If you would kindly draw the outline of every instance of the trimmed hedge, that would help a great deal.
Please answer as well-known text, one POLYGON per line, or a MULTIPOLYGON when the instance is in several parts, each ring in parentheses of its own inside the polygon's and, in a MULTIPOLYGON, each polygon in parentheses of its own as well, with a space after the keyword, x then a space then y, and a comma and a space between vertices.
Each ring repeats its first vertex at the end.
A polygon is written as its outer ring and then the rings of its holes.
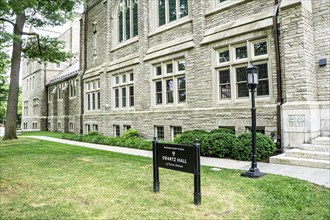
POLYGON ((152 142, 147 140, 143 140, 135 137, 136 138, 128 138, 123 136, 121 137, 115 137, 103 136, 99 134, 93 133, 94 134, 83 135, 83 136, 70 133, 62 134, 62 138, 65 139, 78 141, 91 143, 108 145, 132 148, 148 150, 152 150, 152 142))
MULTIPOLYGON (((251 160, 252 156, 252 133, 248 132, 250 133, 245 133, 239 136, 238 139, 241 143, 241 144, 233 146, 231 158, 238 160, 244 160, 246 161, 251 160)), ((256 139, 257 143, 256 142, 257 152, 257 160, 265 159, 269 157, 274 153, 276 149, 275 144, 272 139, 265 135, 261 133, 257 133, 256 139)))
POLYGON ((174 143, 188 145, 193 145, 196 139, 198 139, 200 143, 206 133, 207 135, 208 133, 208 132, 204 130, 200 130, 196 129, 197 130, 189 130, 185 131, 181 134, 176 136, 174 139, 174 143))
POLYGON ((232 149, 234 145, 239 145, 240 143, 237 139, 235 135, 230 133, 225 132, 223 133, 219 132, 216 132, 205 135, 201 140, 201 154, 204 156, 216 156, 222 158, 231 156, 231 149, 232 149))
POLYGON ((227 128, 216 128, 218 129, 214 129, 210 132, 211 134, 216 133, 222 133, 233 134, 234 136, 235 132, 234 131, 227 128))
MULTIPOLYGON (((252 133, 244 133, 237 138, 232 130, 223 128, 211 130, 210 133, 204 130, 189 130, 184 132, 180 135, 177 135, 174 139, 174 143, 188 145, 193 145, 196 139, 198 139, 201 145, 201 156, 211 156, 223 158, 225 157, 229 157, 233 159, 240 160, 250 161, 252 157, 252 133)), ((112 137, 100 135, 99 133, 94 131, 82 136, 70 133, 66 133, 61 136, 65 139, 100 144, 115 146, 125 147, 148 150, 152 150, 152 141, 144 140, 140 138, 140 131, 133 129, 127 130, 122 137, 112 137)), ((257 132, 257 160, 265 159, 271 156, 275 152, 276 148, 272 139, 265 135, 257 132)))

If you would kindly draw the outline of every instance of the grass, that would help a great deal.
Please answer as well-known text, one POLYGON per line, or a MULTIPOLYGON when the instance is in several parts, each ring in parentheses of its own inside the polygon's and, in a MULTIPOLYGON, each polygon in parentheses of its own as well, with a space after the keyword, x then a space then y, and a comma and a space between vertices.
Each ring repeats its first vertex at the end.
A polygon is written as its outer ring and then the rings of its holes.
POLYGON ((62 138, 62 135, 65 134, 61 132, 57 132, 43 131, 30 131, 28 132, 24 131, 21 136, 44 136, 58 138, 62 138))
POLYGON ((24 138, 12 141, 0 141, 0 219, 92 219, 96 218, 103 219, 113 218, 118 219, 330 219, 330 189, 314 185, 306 181, 269 174, 260 179, 252 179, 240 177, 241 171, 223 169, 219 171, 214 171, 207 167, 201 167, 202 206, 193 205, 193 175, 169 170, 160 169, 161 192, 156 194, 152 190, 152 159, 132 156, 50 142, 24 138))

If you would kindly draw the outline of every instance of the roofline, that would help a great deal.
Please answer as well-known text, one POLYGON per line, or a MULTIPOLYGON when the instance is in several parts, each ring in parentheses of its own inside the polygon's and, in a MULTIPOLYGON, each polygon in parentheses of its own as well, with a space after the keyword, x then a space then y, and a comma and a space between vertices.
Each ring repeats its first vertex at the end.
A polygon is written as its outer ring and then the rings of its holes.
POLYGON ((44 86, 48 87, 59 83, 68 80, 66 79, 70 79, 73 78, 77 76, 79 72, 79 70, 75 70, 77 71, 74 71, 58 78, 56 78, 45 84, 47 85, 44 86))

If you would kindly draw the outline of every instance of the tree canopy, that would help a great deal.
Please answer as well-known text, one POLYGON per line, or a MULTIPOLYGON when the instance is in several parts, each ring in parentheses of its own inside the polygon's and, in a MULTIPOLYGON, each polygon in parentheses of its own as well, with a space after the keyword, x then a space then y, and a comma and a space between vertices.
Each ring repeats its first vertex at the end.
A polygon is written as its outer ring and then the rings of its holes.
MULTIPOLYGON (((24 32, 24 26, 40 27, 61 25, 74 17, 75 13, 75 7, 81 4, 83 0, 58 0, 54 1, 44 0, 0 0, 0 26, 6 26, 0 30, 0 49, 8 46, 12 46, 12 53, 10 65, 10 78, 8 100, 6 120, 6 126, 4 139, 16 139, 16 129, 17 111, 19 88, 19 75, 22 53, 24 57, 44 63, 50 62, 57 63, 64 61, 73 56, 73 54, 62 51, 64 46, 62 42, 55 38, 39 36, 38 33, 30 32, 24 32), (24 34, 30 37, 24 48, 22 44, 22 37, 24 34), (12 30, 10 34, 6 31, 10 26, 12 30)), ((2 57, 0 52, 0 65, 5 67, 7 63, 6 59, 2 57)))

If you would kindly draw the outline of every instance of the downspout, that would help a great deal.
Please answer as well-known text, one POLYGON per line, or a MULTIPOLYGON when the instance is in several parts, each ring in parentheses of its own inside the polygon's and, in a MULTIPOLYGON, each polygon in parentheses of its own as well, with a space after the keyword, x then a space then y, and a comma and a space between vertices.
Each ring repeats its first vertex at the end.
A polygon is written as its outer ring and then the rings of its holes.
POLYGON ((283 152, 281 141, 282 132, 281 131, 281 107, 283 103, 282 90, 282 74, 280 58, 279 36, 278 23, 277 19, 278 17, 279 7, 278 0, 275 0, 275 8, 274 13, 272 18, 273 20, 273 33, 275 48, 276 71, 277 85, 277 140, 276 144, 277 146, 277 150, 278 154, 283 152))
POLYGON ((84 62, 83 69, 83 73, 80 78, 80 83, 81 97, 81 106, 80 123, 80 133, 82 136, 83 132, 83 124, 84 106, 84 88, 83 77, 87 69, 87 42, 88 24, 88 10, 87 6, 85 10, 84 27, 84 56, 83 58, 84 62))
MULTIPOLYGON (((49 114, 49 105, 48 100, 49 102, 48 97, 48 86, 45 86, 46 94, 46 99, 45 97, 46 103, 46 130, 47 132, 49 128, 48 127, 48 122, 49 118, 48 120, 49 114)), ((48 64, 44 63, 44 85, 46 85, 46 69, 47 65, 48 64)))

